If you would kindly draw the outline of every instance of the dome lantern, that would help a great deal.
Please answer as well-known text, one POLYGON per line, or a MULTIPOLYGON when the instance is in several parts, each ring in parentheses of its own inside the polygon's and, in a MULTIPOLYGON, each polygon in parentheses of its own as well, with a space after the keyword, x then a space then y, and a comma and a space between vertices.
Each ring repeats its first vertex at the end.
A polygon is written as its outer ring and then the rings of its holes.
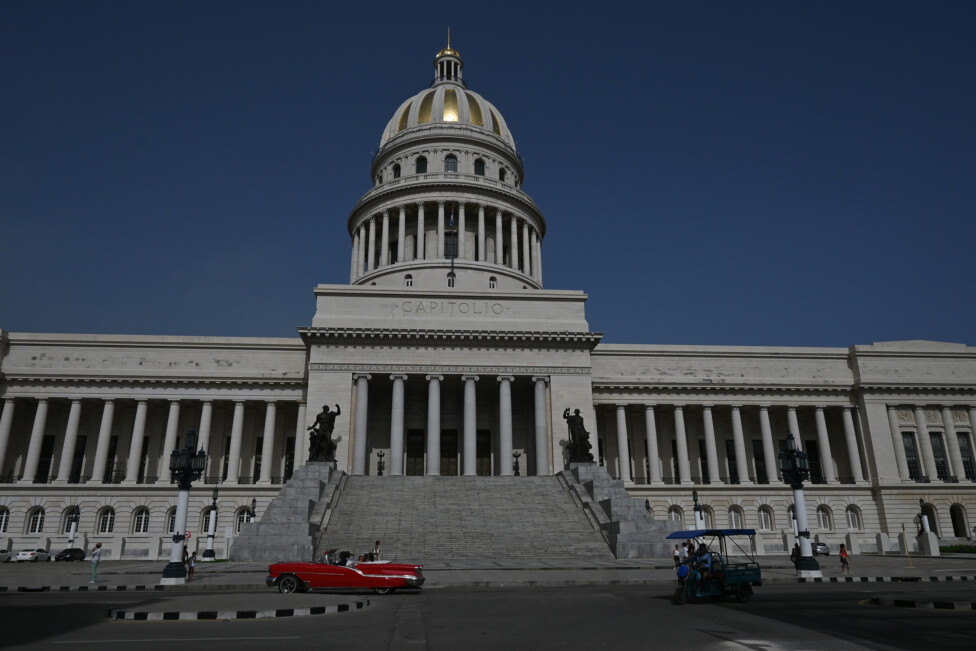
POLYGON ((450 30, 448 30, 448 41, 447 46, 440 51, 435 58, 434 62, 435 70, 435 76, 432 86, 443 83, 453 83, 465 86, 462 76, 463 61, 458 51, 452 48, 450 44, 450 30))

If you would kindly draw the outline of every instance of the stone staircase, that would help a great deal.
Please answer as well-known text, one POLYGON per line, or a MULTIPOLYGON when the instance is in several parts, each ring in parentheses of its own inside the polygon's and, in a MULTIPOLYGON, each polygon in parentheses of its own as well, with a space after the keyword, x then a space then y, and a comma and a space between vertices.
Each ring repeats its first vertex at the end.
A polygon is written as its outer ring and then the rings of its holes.
POLYGON ((232 561, 268 561, 311 560, 322 528, 328 520, 334 498, 346 477, 345 473, 335 470, 334 462, 309 462, 297 470, 265 510, 259 522, 242 524, 240 533, 231 545, 228 558, 232 561))
POLYGON ((571 498, 557 477, 457 477, 349 476, 335 502, 335 507, 316 548, 316 557, 329 549, 349 550, 358 555, 371 550, 375 540, 382 540, 383 559, 411 562, 468 559, 529 560, 571 558, 612 559, 612 555, 603 536, 571 498))

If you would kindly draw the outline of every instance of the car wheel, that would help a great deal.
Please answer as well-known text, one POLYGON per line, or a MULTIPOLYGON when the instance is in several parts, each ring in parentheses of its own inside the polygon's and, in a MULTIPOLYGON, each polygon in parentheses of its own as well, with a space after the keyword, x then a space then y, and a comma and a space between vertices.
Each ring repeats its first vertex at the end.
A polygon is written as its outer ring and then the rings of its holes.
POLYGON ((684 588, 682 587, 676 589, 674 595, 674 603, 677 605, 684 605, 687 601, 687 594, 684 588))
POLYGON ((742 602, 743 603, 748 602, 752 594, 752 590, 750 585, 742 583, 737 586, 735 592, 735 596, 738 602, 742 602))
POLYGON ((373 588, 373 592, 379 595, 384 595, 393 593, 395 590, 395 588, 389 587, 376 587, 378 588, 373 588))
POLYGON ((300 579, 293 575, 285 575, 279 580, 278 587, 280 593, 288 594, 300 591, 303 585, 300 579))

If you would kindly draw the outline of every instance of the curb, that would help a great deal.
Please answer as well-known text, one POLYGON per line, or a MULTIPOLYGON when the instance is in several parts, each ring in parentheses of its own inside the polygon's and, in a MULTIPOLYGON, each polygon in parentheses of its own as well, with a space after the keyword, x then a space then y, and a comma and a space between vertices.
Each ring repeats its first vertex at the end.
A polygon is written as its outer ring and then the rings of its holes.
POLYGON ((359 610, 370 606, 370 600, 366 599, 362 601, 305 608, 252 610, 202 611, 130 611, 114 609, 109 611, 108 617, 113 620, 146 621, 219 621, 250 619, 261 619, 335 614, 359 610))
POLYGON ((794 579, 800 583, 846 583, 871 582, 953 582, 976 581, 976 576, 930 576, 926 577, 910 576, 876 577, 857 577, 849 576, 847 577, 809 578, 800 578, 794 579))
POLYGON ((889 597, 875 595, 870 600, 873 605, 898 607, 907 608, 932 609, 959 610, 976 610, 976 602, 958 601, 927 601, 889 597))

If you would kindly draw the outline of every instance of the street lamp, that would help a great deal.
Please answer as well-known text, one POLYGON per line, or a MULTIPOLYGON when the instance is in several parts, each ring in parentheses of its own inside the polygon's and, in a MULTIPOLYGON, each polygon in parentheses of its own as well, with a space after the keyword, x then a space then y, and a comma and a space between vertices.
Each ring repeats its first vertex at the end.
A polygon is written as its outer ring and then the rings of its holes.
POLYGON ((252 523, 256 521, 256 507, 257 503, 256 498, 252 498, 251 507, 251 520, 250 520, 252 523))
POLYGON ((169 466, 172 479, 176 481, 179 490, 176 513, 176 519, 170 561, 164 569, 161 584, 165 585, 186 584, 186 569, 183 563, 183 555, 190 488, 193 481, 200 478, 206 467, 206 454, 202 449, 195 452, 197 437, 195 429, 191 428, 187 431, 186 444, 182 450, 172 450, 169 466))
POLYGON ((920 533, 930 533, 931 531, 930 526, 926 512, 925 507, 925 502, 923 498, 919 498, 919 503, 920 508, 919 515, 919 520, 921 529, 920 533))
POLYGON ((377 466, 377 471, 378 476, 382 476, 385 468, 385 464, 383 460, 385 455, 385 454, 382 450, 377 452, 378 459, 377 466))
POLYGON ((705 529, 705 523, 703 509, 698 500, 698 494, 697 489, 694 489, 692 494, 694 505, 693 509, 696 529, 705 529))
POLYGON ((218 497, 218 487, 215 485, 212 495, 212 501, 207 538, 207 548, 204 552, 202 558, 202 562, 211 562, 215 561, 215 556, 214 545, 216 529, 216 524, 218 513, 217 501, 218 497))
POLYGON ((77 508, 67 516, 67 521, 69 525, 69 532, 68 547, 70 548, 74 546, 74 542, 80 517, 77 508))
POLYGON ((780 464, 784 482, 789 484, 793 490, 794 506, 794 514, 798 531, 797 535, 800 548, 800 556, 796 565, 796 573, 797 577, 818 578, 823 576, 818 563, 813 557, 803 491, 803 481, 810 478, 810 473, 808 455, 796 447, 794 436, 791 432, 786 439, 787 449, 780 452, 780 464))
POLYGON ((513 452, 514 470, 514 476, 520 476, 520 472, 519 459, 521 455, 520 451, 513 452))

